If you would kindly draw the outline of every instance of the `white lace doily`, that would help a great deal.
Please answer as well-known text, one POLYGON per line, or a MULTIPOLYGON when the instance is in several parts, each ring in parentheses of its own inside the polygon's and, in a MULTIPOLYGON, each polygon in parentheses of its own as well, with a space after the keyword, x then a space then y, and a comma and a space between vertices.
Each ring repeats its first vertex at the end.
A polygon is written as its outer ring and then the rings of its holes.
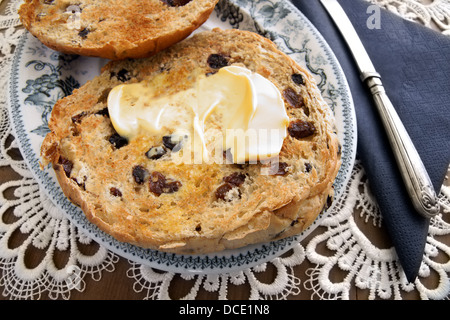
MULTIPOLYGON (((228 287, 245 285, 250 287, 250 299, 284 299, 301 294, 302 289, 310 291, 313 298, 328 299, 349 299, 351 287, 369 291, 369 299, 402 299, 405 293, 417 291, 421 299, 447 299, 450 291, 450 246, 439 240, 450 234, 450 224, 447 220, 450 212, 450 188, 443 186, 440 196, 442 214, 432 219, 419 276, 414 283, 408 283, 398 262, 393 248, 378 248, 364 232, 361 223, 372 228, 381 228, 383 221, 373 200, 361 164, 357 161, 344 195, 329 216, 321 225, 323 232, 313 236, 309 242, 296 245, 289 253, 259 266, 232 274, 179 276, 193 285, 184 299, 195 299, 200 289, 215 293, 219 299, 227 299, 228 287), (257 276, 270 268, 275 268, 276 277, 272 283, 262 283, 257 276), (293 271, 307 260, 312 265, 306 272, 306 280, 301 280, 293 271), (338 268, 343 276, 338 281, 330 276, 332 271, 338 268), (437 284, 430 287, 427 281, 432 274, 437 280, 437 284), (321 253, 326 246, 328 255, 321 253)), ((84 254, 80 247, 93 241, 81 233, 58 211, 44 194, 23 160, 17 158, 17 147, 8 116, 6 91, 9 71, 15 47, 23 31, 16 13, 20 0, 11 0, 6 3, 0 0, 1 6, 5 8, 0 20, 0 168, 7 167, 17 173, 18 179, 0 183, 0 284, 2 295, 9 299, 38 299, 45 295, 52 299, 70 299, 72 291, 85 291, 87 276, 100 282, 104 272, 114 272, 119 257, 100 246, 95 253, 84 254), (31 246, 44 252, 39 263, 30 267, 26 262, 26 255, 31 246), (65 266, 56 266, 52 255, 63 252, 67 257, 65 266), (12 248, 9 243, 18 233, 23 238, 18 246, 12 248)), ((431 27, 437 27, 445 34, 450 35, 450 0, 370 0, 404 17, 431 27)), ((134 282, 133 290, 144 293, 146 299, 170 299, 170 286, 176 274, 159 271, 131 261, 126 274, 134 282)))

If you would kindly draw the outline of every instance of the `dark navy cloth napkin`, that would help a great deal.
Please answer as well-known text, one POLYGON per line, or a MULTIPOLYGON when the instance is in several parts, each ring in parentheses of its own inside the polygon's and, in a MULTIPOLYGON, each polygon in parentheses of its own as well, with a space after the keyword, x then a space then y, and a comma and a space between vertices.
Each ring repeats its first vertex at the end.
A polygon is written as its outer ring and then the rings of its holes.
MULTIPOLYGON (((386 91, 411 137, 422 159, 437 193, 439 192, 450 162, 450 38, 415 22, 408 21, 381 8, 379 21, 370 20, 369 24, 379 28, 369 28, 367 24, 369 18, 375 18, 374 11, 367 9, 372 3, 361 0, 339 0, 356 29, 377 70, 381 75, 386 91)), ((386 135, 370 94, 366 87, 360 81, 358 69, 342 37, 319 0, 292 0, 293 4, 311 21, 326 40, 334 52, 344 71, 351 90, 354 102, 358 128, 357 155, 365 169, 371 190, 378 203, 384 222, 408 281, 412 282, 416 279, 423 257, 429 225, 429 221, 415 212, 403 183, 386 135)))

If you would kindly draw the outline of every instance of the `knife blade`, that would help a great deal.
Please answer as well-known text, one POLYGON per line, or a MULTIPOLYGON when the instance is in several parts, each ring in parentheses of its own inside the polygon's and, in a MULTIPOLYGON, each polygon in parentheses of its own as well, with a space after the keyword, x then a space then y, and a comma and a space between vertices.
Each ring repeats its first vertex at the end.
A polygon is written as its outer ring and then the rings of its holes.
POLYGON ((380 115, 404 183, 413 205, 417 212, 426 218, 430 218, 439 213, 440 208, 436 194, 430 179, 423 163, 406 129, 387 95, 381 79, 381 75, 377 72, 371 60, 352 23, 343 9, 337 0, 320 0, 342 35, 350 50, 360 72, 360 78, 369 88, 374 100, 375 105, 380 115))

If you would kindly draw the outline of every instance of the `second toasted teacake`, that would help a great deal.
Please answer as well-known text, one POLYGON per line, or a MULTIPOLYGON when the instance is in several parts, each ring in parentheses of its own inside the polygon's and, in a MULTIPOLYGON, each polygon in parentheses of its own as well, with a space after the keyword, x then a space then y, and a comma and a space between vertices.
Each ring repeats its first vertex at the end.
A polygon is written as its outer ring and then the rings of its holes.
POLYGON ((55 50, 66 53, 100 57, 110 59, 138 58, 152 55, 187 37, 208 19, 218 0, 105 0, 101 1, 89 0, 26 0, 19 10, 20 19, 25 27, 44 44, 55 50))

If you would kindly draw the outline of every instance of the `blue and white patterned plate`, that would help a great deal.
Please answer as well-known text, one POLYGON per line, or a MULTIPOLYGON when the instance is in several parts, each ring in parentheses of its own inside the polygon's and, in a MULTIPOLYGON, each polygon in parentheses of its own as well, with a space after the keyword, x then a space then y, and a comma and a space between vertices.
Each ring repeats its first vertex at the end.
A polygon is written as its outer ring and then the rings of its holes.
MULTIPOLYGON (((18 143, 21 151, 30 169, 43 189, 57 207, 83 232, 110 250, 126 258, 158 269, 180 273, 216 273, 233 272, 269 261, 287 251, 304 238, 317 227, 331 209, 320 215, 309 229, 297 236, 271 242, 208 255, 180 255, 151 250, 120 242, 101 231, 87 220, 84 214, 65 197, 52 170, 41 170, 39 164, 40 144, 49 130, 47 125, 52 107, 57 100, 71 93, 73 89, 78 87, 99 73, 106 61, 102 59, 61 54, 44 46, 36 38, 25 32, 16 49, 12 67, 9 92, 10 114, 18 143)), ((335 113, 339 138, 342 144, 342 153, 343 163, 335 183, 336 198, 340 197, 350 177, 356 153, 356 121, 350 92, 344 75, 336 58, 322 37, 309 21, 289 1, 275 0, 220 0, 210 18, 197 32, 212 27, 245 29, 259 33, 271 39, 286 53, 311 72, 315 77, 322 94, 335 113)))

